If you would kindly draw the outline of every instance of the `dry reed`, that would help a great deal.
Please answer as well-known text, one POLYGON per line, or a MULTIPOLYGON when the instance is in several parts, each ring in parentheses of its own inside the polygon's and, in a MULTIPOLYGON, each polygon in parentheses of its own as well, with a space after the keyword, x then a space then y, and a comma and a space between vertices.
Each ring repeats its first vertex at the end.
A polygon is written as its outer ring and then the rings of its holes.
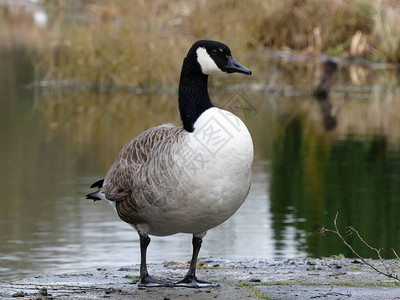
MULTIPOLYGON (((260 51, 264 46, 281 49, 289 49, 317 55, 324 53, 345 56, 361 57, 383 62, 398 62, 400 57, 400 23, 395 21, 400 18, 400 6, 388 1, 357 0, 353 1, 335 0, 331 1, 323 0, 271 0, 265 1, 255 0, 249 1, 227 0, 180 1, 168 2, 159 0, 147 1, 115 1, 105 0, 85 5, 87 21, 72 23, 65 28, 62 21, 54 22, 53 32, 58 32, 41 63, 41 80, 75 80, 90 83, 99 90, 123 87, 145 88, 152 90, 170 86, 176 86, 183 57, 191 43, 198 39, 215 39, 227 42, 234 50, 235 55, 245 64, 251 61, 252 51, 260 51)), ((212 83, 217 86, 221 84, 217 79, 212 83)))

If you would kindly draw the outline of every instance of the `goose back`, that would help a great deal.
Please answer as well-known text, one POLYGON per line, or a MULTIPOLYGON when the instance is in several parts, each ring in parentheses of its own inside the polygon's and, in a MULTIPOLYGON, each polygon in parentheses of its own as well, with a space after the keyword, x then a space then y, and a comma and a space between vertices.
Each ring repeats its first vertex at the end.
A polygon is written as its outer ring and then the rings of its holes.
POLYGON ((107 200, 111 201, 117 212, 122 219, 130 224, 135 224, 139 222, 137 214, 144 207, 149 205, 159 207, 164 206, 156 196, 157 187, 165 186, 166 182, 160 182, 162 178, 167 179, 173 168, 171 168, 173 155, 178 150, 185 133, 182 127, 177 127, 170 124, 167 124, 156 127, 147 130, 132 140, 121 150, 114 163, 106 175, 101 191, 105 196, 107 200))

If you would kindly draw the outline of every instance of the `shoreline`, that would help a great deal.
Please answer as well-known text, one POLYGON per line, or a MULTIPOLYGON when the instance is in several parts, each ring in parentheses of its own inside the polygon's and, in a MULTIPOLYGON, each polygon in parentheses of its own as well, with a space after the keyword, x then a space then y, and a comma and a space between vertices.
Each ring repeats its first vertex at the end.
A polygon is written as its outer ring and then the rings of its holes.
MULTIPOLYGON (((228 260, 213 258, 202 258, 197 271, 198 278, 217 282, 221 285, 217 288, 190 289, 186 288, 138 288, 135 282, 139 273, 139 265, 117 268, 98 268, 90 272, 68 273, 53 275, 43 275, 9 282, 0 280, 0 299, 144 299, 296 299, 400 299, 400 281, 381 275, 357 259, 325 258, 316 259, 312 258, 276 260, 245 259, 241 260, 228 260)), ((186 274, 188 264, 175 262, 165 262, 161 264, 148 264, 150 274, 158 278, 165 278, 175 281, 179 280, 186 274)), ((394 260, 384 260, 385 264, 395 274, 400 274, 400 267, 398 262, 394 260)), ((385 270, 382 263, 378 260, 367 261, 379 269, 385 270)))

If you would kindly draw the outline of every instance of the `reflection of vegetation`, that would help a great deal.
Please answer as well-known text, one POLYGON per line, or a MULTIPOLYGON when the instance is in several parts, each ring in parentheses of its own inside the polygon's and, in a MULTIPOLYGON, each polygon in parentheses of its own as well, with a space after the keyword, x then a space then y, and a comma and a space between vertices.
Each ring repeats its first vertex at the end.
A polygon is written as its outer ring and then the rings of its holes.
POLYGON ((42 115, 42 119, 46 124, 47 136, 52 139, 61 134, 67 142, 74 145, 77 152, 88 145, 92 145, 103 159, 105 166, 110 165, 116 154, 125 143, 148 128, 167 122, 179 123, 179 117, 176 98, 176 94, 147 95, 117 94, 72 93, 68 94, 55 94, 36 104, 42 115))
MULTIPOLYGON (((323 135, 316 133, 315 129, 308 124, 306 119, 301 117, 293 119, 285 129, 281 139, 275 139, 275 149, 271 165, 271 210, 274 216, 273 224, 277 243, 285 240, 284 236, 286 228, 289 224, 306 233, 306 245, 298 245, 306 248, 307 252, 315 256, 324 256, 343 252, 347 257, 352 255, 347 248, 331 240, 324 240, 317 234, 316 230, 331 223, 337 211, 341 213, 341 226, 352 225, 358 228, 362 228, 362 233, 366 240, 389 251, 391 247, 398 245, 400 241, 400 222, 397 214, 400 209, 400 150, 388 146, 387 138, 380 136, 373 136, 360 140, 350 136, 343 142, 334 141, 331 135, 323 135), (287 220, 290 215, 294 220, 287 224, 287 220)), ((361 255, 368 256, 367 249, 363 249, 361 241, 351 240, 352 247, 358 249, 361 255)))

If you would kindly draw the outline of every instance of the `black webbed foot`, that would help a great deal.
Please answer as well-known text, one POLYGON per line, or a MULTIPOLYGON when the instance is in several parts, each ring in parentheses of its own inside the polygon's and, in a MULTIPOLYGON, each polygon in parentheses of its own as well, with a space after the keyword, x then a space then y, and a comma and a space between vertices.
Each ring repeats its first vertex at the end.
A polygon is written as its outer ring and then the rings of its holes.
POLYGON ((173 287, 174 285, 172 282, 160 280, 154 278, 148 275, 147 276, 141 277, 139 279, 138 283, 138 287, 173 287))
POLYGON ((198 279, 194 276, 190 276, 186 275, 183 280, 180 281, 175 283, 174 284, 175 287, 182 287, 195 288, 214 287, 219 287, 220 285, 216 283, 214 283, 203 281, 198 279))

